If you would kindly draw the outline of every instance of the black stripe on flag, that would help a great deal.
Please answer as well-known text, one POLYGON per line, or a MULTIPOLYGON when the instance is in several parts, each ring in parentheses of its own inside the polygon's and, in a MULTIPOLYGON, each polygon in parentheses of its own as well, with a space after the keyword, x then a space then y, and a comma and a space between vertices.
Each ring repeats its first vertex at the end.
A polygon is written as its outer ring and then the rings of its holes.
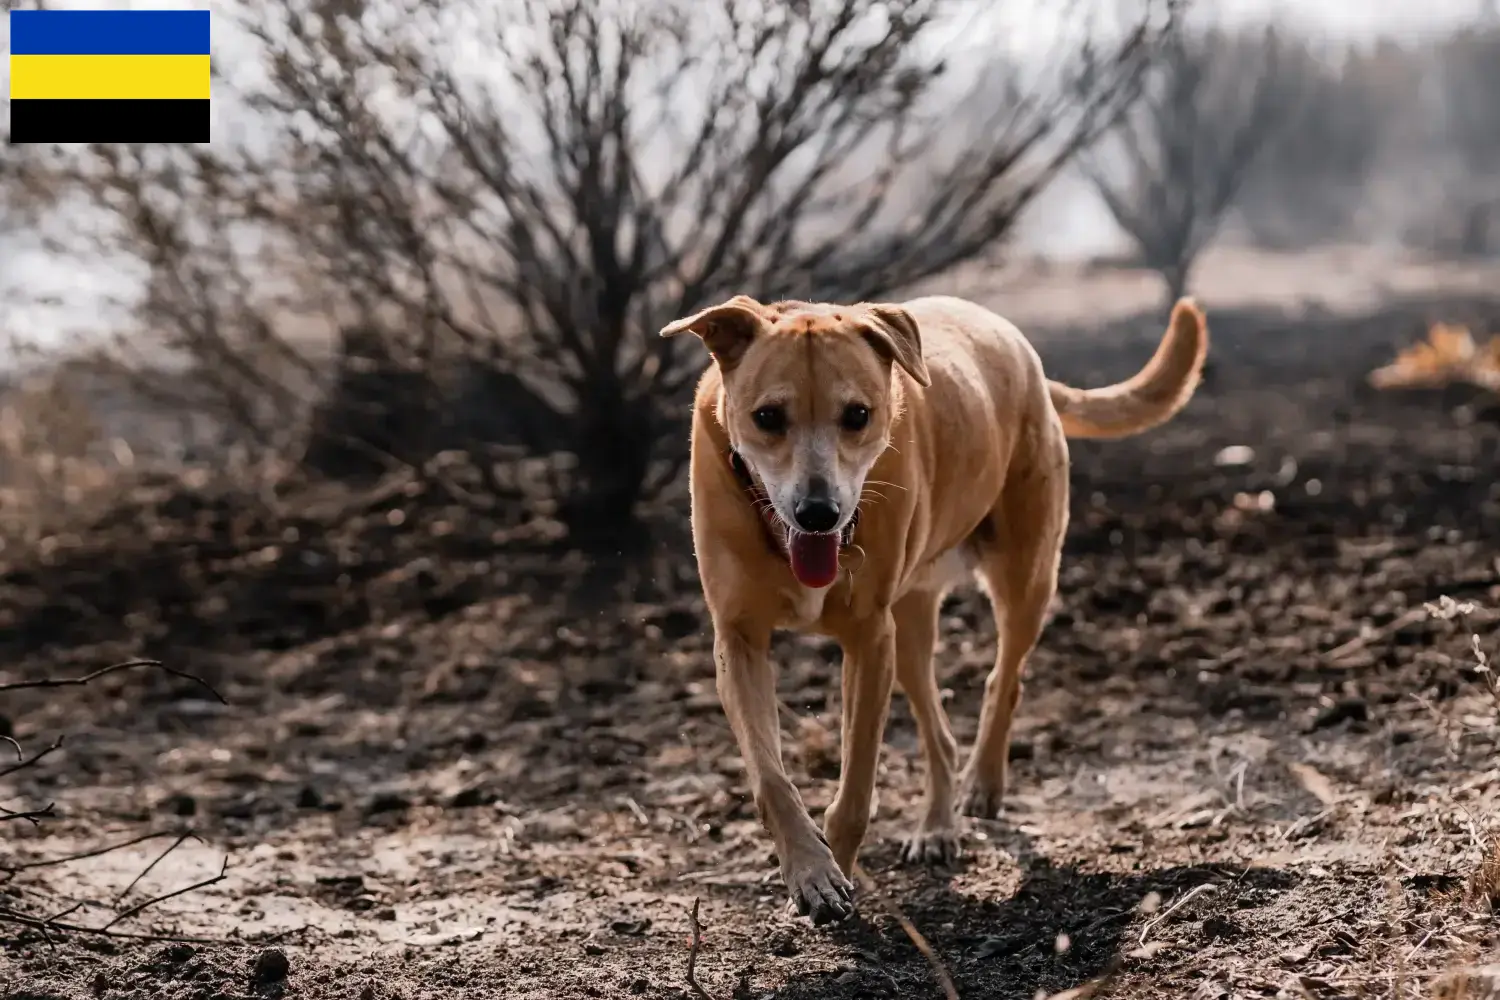
POLYGON ((10 144, 45 143, 210 142, 210 101, 205 99, 157 100, 65 100, 24 99, 10 101, 10 144))

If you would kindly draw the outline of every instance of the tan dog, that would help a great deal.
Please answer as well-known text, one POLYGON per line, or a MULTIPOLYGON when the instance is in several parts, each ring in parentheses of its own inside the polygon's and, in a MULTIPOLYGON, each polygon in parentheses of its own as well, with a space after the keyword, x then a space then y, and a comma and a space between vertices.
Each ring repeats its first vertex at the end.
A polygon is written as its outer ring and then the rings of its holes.
POLYGON ((798 910, 820 924, 852 913, 851 873, 870 818, 877 764, 893 683, 901 684, 916 719, 928 772, 923 816, 902 851, 908 861, 948 860, 958 853, 958 812, 993 819, 1006 789, 1009 740, 1025 659, 1037 640, 1052 598, 1069 511, 1069 437, 1121 438, 1163 423, 1189 400, 1200 376, 1209 340, 1203 315, 1189 299, 1176 304, 1167 334, 1149 364, 1131 380, 1101 390, 1077 390, 1046 379, 1036 352, 1013 325, 978 305, 952 297, 924 297, 900 304, 761 303, 739 296, 663 328, 662 337, 693 332, 715 358, 697 388, 691 438, 692 527, 700 575, 714 627, 717 684, 761 816, 774 840, 785 883, 798 910), (775 674, 766 653, 777 627, 835 637, 842 648, 842 774, 820 834, 782 763, 775 674), (962 773, 932 666, 940 603, 947 591, 975 572, 990 594, 1001 643, 986 686, 976 745, 962 773))

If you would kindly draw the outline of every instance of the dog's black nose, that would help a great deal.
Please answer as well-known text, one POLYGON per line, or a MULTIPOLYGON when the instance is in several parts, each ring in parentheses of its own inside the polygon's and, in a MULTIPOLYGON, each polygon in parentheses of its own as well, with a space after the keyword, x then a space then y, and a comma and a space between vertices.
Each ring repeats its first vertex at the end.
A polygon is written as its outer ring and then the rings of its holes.
POLYGON ((840 510, 838 504, 830 497, 813 497, 803 498, 796 503, 793 511, 798 528, 808 533, 821 533, 831 531, 838 522, 840 510))

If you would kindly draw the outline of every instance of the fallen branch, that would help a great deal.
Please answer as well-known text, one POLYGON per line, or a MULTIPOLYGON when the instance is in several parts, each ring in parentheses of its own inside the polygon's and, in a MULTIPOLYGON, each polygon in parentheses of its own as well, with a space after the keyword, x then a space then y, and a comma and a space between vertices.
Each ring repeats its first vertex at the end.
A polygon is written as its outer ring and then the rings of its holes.
MULTIPOLYGON (((58 857, 29 862, 9 861, 0 864, 0 881, 9 883, 24 871, 97 857, 153 840, 170 837, 173 842, 155 856, 113 899, 114 914, 102 927, 68 922, 64 919, 85 906, 105 906, 90 900, 74 901, 59 910, 60 902, 51 902, 51 893, 30 891, 43 899, 38 909, 57 910, 49 916, 0 907, 0 926, 19 926, 36 931, 51 945, 53 933, 90 935, 139 941, 215 943, 215 939, 193 936, 119 931, 116 926, 163 902, 218 883, 226 877, 229 861, 226 856, 217 875, 145 900, 123 910, 116 909, 164 859, 195 834, 191 831, 179 829, 144 834, 119 842, 58 857)), ((78 677, 31 680, 0 684, 0 693, 31 689, 50 689, 85 686, 110 674, 138 668, 150 668, 193 683, 224 705, 227 699, 203 679, 154 660, 138 659, 113 664, 78 677)), ((63 747, 64 739, 59 736, 51 745, 29 756, 14 738, 3 737, 16 752, 17 762, 0 770, 0 779, 32 766, 63 747)), ((24 820, 37 824, 39 820, 55 816, 55 802, 42 808, 25 810, 0 807, 0 821, 24 820)))
POLYGON ((31 766, 52 753, 62 748, 64 738, 58 737, 51 745, 28 758, 24 758, 18 763, 0 771, 0 779, 31 766))
POLYGON ((179 847, 183 843, 189 839, 197 840, 196 835, 189 831, 182 833, 125 887, 114 899, 117 906, 158 864, 179 847))
POLYGON ((172 831, 160 831, 141 835, 119 843, 46 860, 7 865, 5 869, 14 871, 53 866, 96 857, 152 840, 168 837, 177 837, 182 840, 194 835, 190 832, 172 831))
POLYGON ((193 683, 203 688, 222 704, 228 704, 227 700, 214 688, 204 680, 192 674, 168 666, 157 660, 137 659, 106 666, 78 678, 49 678, 0 684, 0 693, 29 689, 55 688, 73 686, 83 686, 110 674, 134 668, 149 667, 193 683))
MULTIPOLYGON (((202 937, 116 931, 115 926, 123 921, 137 916, 160 903, 221 882, 227 877, 229 860, 226 856, 217 875, 153 897, 117 913, 101 927, 63 922, 63 918, 88 905, 98 905, 85 900, 76 901, 65 909, 49 917, 40 917, 0 907, 0 926, 12 924, 37 930, 51 943, 50 932, 81 934, 145 941, 205 943, 222 943, 215 939, 202 937)), ((117 901, 124 898, 157 864, 193 834, 178 834, 172 845, 162 852, 116 897, 117 901)), ((108 848, 83 853, 38 864, 55 864, 64 861, 97 856, 163 835, 154 834, 108 848)), ((12 875, 19 868, 11 868, 12 875)))
POLYGON ((118 931, 62 922, 56 919, 38 918, 0 907, 0 925, 11 924, 39 930, 44 934, 49 930, 63 932, 146 942, 174 942, 205 944, 223 944, 225 940, 198 936, 176 935, 118 931))
POLYGON ((1215 883, 1203 883, 1191 889, 1174 902, 1170 907, 1153 920, 1147 923, 1140 934, 1139 945, 1144 946, 1151 932, 1194 898, 1205 893, 1216 891, 1219 886, 1215 883))
POLYGON ((14 811, 0 806, 0 822, 22 820, 30 822, 35 826, 42 818, 55 818, 55 803, 50 803, 39 810, 21 811, 14 811))
POLYGON ((156 904, 220 882, 227 876, 228 856, 223 859, 220 872, 212 877, 182 888, 149 899, 118 914, 101 929, 106 931, 121 921, 137 915, 148 908, 156 904))

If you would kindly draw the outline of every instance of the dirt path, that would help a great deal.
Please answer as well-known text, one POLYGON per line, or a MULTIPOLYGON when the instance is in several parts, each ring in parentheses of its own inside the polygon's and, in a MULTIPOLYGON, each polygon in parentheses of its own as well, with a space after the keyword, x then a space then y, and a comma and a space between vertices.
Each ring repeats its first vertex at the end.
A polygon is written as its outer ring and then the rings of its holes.
MULTIPOLYGON (((1057 613, 1033 661, 1016 737, 1014 793, 1006 821, 973 826, 965 859, 948 871, 901 868, 894 845, 914 815, 919 776, 912 719, 898 700, 880 778, 881 803, 863 861, 882 892, 927 936, 965 998, 1029 998, 1078 985, 1120 961, 1116 997, 1429 996, 1431 975, 1497 954, 1494 920, 1466 889, 1494 833, 1500 789, 1497 706, 1475 669, 1466 622, 1431 620, 1419 609, 1444 595, 1479 604, 1466 621, 1487 640, 1500 611, 1500 490, 1493 486, 1500 436, 1481 399, 1373 397, 1357 377, 1417 323, 1421 311, 1315 329, 1226 317, 1215 325, 1216 374, 1182 420, 1143 440, 1075 448, 1075 511, 1057 613)), ((499 548, 470 556, 507 584, 345 627, 320 627, 313 597, 293 639, 252 654, 216 649, 209 629, 159 631, 149 650, 212 677, 228 707, 165 677, 117 678, 81 693, 2 705, 28 747, 66 727, 68 748, 22 774, 17 792, 59 802, 58 822, 8 831, 0 857, 43 858, 152 829, 192 826, 201 835, 158 865, 129 898, 141 900, 229 869, 225 880, 118 925, 232 941, 189 945, 12 933, 0 954, 0 981, 13 997, 536 997, 687 997, 688 909, 701 898, 704 938, 697 975, 712 998, 940 997, 931 967, 891 916, 867 902, 856 922, 825 931, 788 916, 770 848, 747 799, 742 770, 713 692, 706 621, 682 547, 669 546, 639 602, 577 610, 499 548)), ((815 814, 827 803, 837 771, 837 652, 824 643, 779 639, 790 764, 815 814)), ((940 664, 959 738, 970 739, 994 635, 980 598, 963 594, 945 608, 940 664)), ((13 878, 0 905, 25 909, 114 895, 164 846, 155 843, 13 878)), ((1047 364, 1067 378, 1094 383, 1132 369, 1155 331, 1143 323, 1133 337, 1049 339, 1047 364)), ((0 597, 12 636, 40 635, 50 577, 8 573, 0 597)), ((66 655, 75 664, 135 650, 132 639, 105 636, 66 655)), ((88 905, 73 918, 101 924, 88 905)))

